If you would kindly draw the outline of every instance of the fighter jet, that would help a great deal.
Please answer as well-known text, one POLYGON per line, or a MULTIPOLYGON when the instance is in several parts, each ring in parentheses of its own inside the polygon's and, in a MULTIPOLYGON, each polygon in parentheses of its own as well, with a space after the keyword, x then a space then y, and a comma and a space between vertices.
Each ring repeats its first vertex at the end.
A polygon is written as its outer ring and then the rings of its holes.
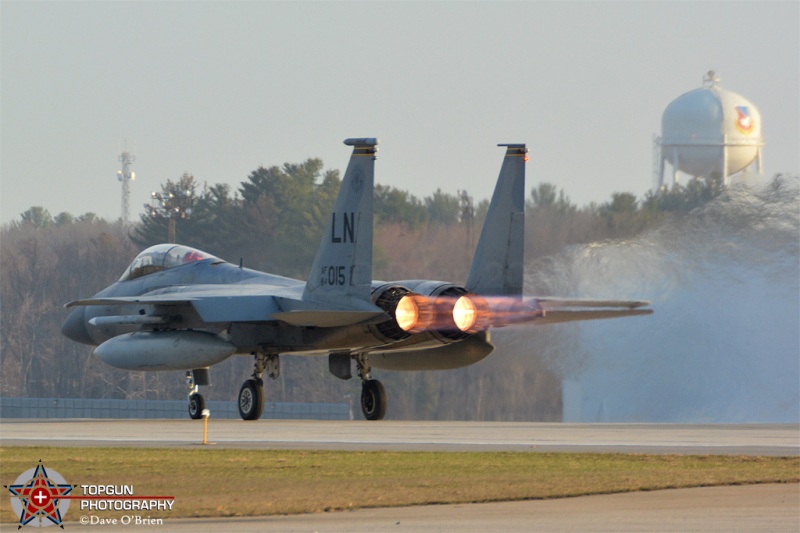
POLYGON ((373 375, 373 368, 410 371, 452 369, 474 364, 493 352, 488 329, 505 326, 631 316, 650 313, 649 302, 523 297, 523 255, 525 164, 528 150, 524 144, 501 144, 506 150, 488 213, 465 285, 429 280, 372 281, 374 167, 379 144, 376 138, 349 138, 343 143, 354 148, 308 280, 303 281, 244 268, 199 250, 175 244, 161 244, 143 250, 117 281, 94 296, 65 304, 72 309, 62 327, 63 334, 74 341, 95 346, 94 355, 113 367, 141 371, 187 370, 190 418, 201 418, 205 403, 198 386, 210 385, 210 367, 236 354, 254 357, 254 372, 241 386, 237 401, 242 420, 259 420, 264 406, 263 375, 279 377, 281 355, 327 356, 331 374, 341 379, 350 379, 354 368, 362 382, 361 407, 366 420, 384 419, 387 403, 385 388, 373 375))

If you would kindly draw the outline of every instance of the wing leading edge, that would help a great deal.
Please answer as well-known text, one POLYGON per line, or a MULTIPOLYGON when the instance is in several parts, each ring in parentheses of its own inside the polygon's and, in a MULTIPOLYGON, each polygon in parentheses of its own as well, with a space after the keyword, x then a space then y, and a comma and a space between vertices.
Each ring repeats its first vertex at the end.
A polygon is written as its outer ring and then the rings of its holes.
MULTIPOLYGON (((294 326, 337 327, 380 322, 387 319, 387 315, 381 310, 297 309, 286 310, 281 304, 281 298, 273 296, 236 294, 208 294, 209 290, 198 293, 168 294, 119 297, 104 297, 79 300, 68 303, 65 307, 92 306, 121 306, 138 304, 180 308, 180 306, 191 305, 203 321, 207 323, 280 321, 294 326)), ((129 324, 152 325, 167 323, 171 314, 160 315, 121 315, 94 318, 96 325, 120 325, 129 324)))

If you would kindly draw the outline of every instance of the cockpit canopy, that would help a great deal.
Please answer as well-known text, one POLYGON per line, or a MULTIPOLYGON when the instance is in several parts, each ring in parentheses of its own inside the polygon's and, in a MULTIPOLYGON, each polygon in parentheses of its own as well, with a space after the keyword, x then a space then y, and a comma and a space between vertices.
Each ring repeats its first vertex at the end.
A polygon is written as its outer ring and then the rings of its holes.
POLYGON ((190 263, 207 259, 214 259, 221 261, 214 256, 193 248, 172 244, 159 244, 146 249, 137 256, 123 274, 119 281, 131 280, 157 272, 190 263))

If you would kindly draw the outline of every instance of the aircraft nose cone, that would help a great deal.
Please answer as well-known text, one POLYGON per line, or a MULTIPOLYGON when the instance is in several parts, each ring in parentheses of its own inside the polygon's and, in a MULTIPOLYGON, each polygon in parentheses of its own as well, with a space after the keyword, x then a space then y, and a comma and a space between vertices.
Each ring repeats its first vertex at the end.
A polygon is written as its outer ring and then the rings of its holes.
POLYGON ((62 334, 68 338, 76 342, 93 345, 94 343, 87 330, 84 314, 85 309, 84 307, 80 307, 70 312, 70 313, 64 322, 61 329, 62 334))

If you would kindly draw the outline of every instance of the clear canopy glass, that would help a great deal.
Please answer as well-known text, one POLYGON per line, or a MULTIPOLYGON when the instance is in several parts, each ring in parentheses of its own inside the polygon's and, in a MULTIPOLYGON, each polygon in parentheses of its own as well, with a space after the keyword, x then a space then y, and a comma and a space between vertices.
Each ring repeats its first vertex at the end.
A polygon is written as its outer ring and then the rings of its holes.
POLYGON ((186 264, 207 259, 219 259, 214 256, 190 247, 172 244, 160 244, 146 249, 137 256, 123 274, 119 281, 130 280, 186 264))

